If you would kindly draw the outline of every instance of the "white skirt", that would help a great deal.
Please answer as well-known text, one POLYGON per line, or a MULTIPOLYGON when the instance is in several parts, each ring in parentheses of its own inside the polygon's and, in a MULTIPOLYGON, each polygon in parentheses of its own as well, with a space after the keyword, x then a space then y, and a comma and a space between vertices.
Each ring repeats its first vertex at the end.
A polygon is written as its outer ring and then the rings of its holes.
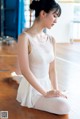
MULTIPOLYGON (((19 103, 20 101, 21 106, 25 106, 30 108, 33 107, 34 107, 34 106, 37 101, 41 96, 41 94, 29 84, 27 80, 23 77, 21 80, 21 81, 18 88, 17 94, 17 98, 16 98, 19 103)), ((51 90, 51 86, 50 79, 47 77, 43 79, 38 79, 40 84, 42 87, 42 89, 43 87, 45 91, 47 91, 51 90)))

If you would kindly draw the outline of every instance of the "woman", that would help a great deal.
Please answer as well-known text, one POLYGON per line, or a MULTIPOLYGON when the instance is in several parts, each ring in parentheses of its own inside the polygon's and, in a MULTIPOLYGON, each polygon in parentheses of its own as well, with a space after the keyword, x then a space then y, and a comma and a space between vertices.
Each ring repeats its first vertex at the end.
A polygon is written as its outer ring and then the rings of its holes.
POLYGON ((19 36, 18 41, 18 53, 19 63, 22 75, 23 76, 20 82, 17 95, 17 100, 22 104, 20 105, 28 107, 45 111, 52 113, 59 114, 68 114, 70 109, 68 102, 67 97, 59 91, 58 86, 56 75, 55 62, 55 41, 53 37, 48 35, 42 31, 46 28, 50 29, 57 21, 57 17, 59 17, 61 13, 61 9, 58 3, 57 3, 53 0, 34 0, 30 5, 30 9, 33 10, 35 10, 35 19, 33 25, 29 28, 27 29, 19 36))

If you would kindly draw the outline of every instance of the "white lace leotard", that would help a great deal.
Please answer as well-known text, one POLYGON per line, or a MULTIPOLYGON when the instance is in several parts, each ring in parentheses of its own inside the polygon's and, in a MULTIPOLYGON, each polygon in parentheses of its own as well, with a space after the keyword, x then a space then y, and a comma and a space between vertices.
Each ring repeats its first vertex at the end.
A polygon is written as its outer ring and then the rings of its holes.
MULTIPOLYGON (((41 40, 40 37, 36 37, 36 38, 31 37, 28 33, 25 33, 26 36, 29 40, 31 47, 31 51, 29 55, 29 62, 30 68, 32 72, 36 78, 38 82, 41 86, 42 87, 43 87, 45 91, 47 91, 51 90, 51 83, 49 77, 49 69, 50 61, 51 63, 54 59, 53 44, 53 40, 54 40, 51 36, 51 38, 47 35, 42 35, 41 40)), ((17 99, 21 104, 23 106, 33 107, 36 102, 41 95, 38 91, 37 91, 28 83, 27 79, 26 79, 23 77, 19 85, 17 96, 17 99)))

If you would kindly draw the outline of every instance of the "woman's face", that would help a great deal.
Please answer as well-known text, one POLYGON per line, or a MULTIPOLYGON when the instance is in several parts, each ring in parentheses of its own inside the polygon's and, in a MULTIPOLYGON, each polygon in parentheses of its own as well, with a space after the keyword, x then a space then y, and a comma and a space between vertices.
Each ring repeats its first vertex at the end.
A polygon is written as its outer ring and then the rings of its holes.
POLYGON ((47 12, 44 20, 44 26, 49 29, 53 26, 55 26, 53 25, 57 22, 57 18, 58 16, 56 11, 54 14, 54 11, 50 11, 48 14, 47 12))

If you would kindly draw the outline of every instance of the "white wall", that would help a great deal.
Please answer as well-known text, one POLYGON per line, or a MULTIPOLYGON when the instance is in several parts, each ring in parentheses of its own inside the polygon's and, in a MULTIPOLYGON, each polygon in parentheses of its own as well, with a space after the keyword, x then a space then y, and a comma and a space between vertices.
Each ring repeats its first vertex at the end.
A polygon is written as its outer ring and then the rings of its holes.
POLYGON ((61 43, 66 43, 70 42, 70 29, 69 31, 70 27, 70 23, 73 19, 73 3, 60 3, 61 9, 62 9, 62 13, 60 17, 58 18, 57 22, 58 23, 54 25, 56 26, 54 26, 49 30, 47 30, 47 33, 53 35, 56 40, 56 42, 61 43))

